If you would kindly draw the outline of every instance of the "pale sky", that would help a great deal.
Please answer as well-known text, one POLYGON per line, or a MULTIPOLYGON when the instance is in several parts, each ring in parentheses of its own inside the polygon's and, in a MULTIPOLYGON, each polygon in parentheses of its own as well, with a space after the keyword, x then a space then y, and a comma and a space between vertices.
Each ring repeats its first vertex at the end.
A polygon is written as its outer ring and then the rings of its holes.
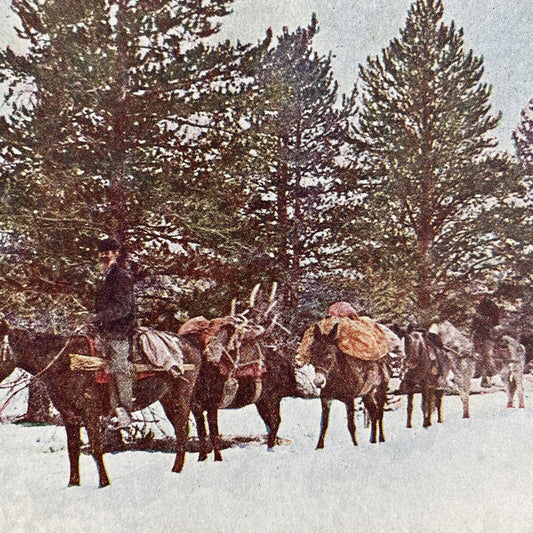
MULTIPOLYGON (((255 42, 263 37, 267 28, 272 27, 275 35, 280 35, 283 26, 288 26, 290 30, 309 24, 313 11, 317 14, 320 30, 314 41, 315 48, 321 54, 334 53, 333 68, 342 93, 350 93, 356 78, 358 66, 370 55, 378 55, 404 24, 412 0, 237 0, 234 5, 234 14, 224 20, 221 36, 233 40, 239 39, 243 42, 255 42)), ((454 20, 457 27, 464 27, 466 47, 474 51, 475 55, 484 57, 485 73, 483 81, 493 86, 492 104, 494 113, 500 110, 504 113, 501 124, 495 132, 500 141, 500 147, 512 150, 511 133, 518 123, 521 111, 533 96, 533 0, 444 0, 446 22, 454 20)), ((13 17, 9 18, 9 0, 0 0, 0 47, 13 42, 13 17)))

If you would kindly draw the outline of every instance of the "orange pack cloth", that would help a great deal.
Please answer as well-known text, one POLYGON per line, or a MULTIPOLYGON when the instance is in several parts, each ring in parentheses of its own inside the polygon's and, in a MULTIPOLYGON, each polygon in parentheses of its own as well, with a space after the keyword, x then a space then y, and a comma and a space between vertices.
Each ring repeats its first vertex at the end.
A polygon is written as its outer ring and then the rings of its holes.
POLYGON ((197 316, 186 321, 178 330, 178 334, 183 335, 189 334, 197 336, 203 343, 205 348, 211 340, 220 330, 222 328, 233 323, 231 317, 226 317, 216 318, 209 320, 202 316, 197 316))
MULTIPOLYGON (((317 324, 323 334, 328 335, 335 324, 339 324, 337 336, 337 346, 342 352, 352 357, 372 361, 377 360, 385 356, 390 350, 389 338, 377 322, 368 317, 356 317, 352 318, 346 317, 330 316, 321 320, 317 324)), ((297 351, 296 361, 303 365, 308 363, 310 358, 310 347, 313 341, 313 332, 315 323, 305 331, 297 351)))

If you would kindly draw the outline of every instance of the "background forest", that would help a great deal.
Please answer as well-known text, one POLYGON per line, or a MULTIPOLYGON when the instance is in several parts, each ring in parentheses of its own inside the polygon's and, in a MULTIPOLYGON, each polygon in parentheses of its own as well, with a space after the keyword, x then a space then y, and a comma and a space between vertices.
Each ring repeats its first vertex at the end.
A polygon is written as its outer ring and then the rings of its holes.
POLYGON ((127 247, 135 276, 142 323, 168 329, 199 313, 209 318, 228 314, 232 298, 245 298, 255 284, 278 282, 285 326, 297 336, 335 300, 350 300, 364 313, 382 321, 450 319, 467 328, 475 294, 485 286, 521 318, 531 315, 533 128, 533 98, 525 107, 513 135, 515 152, 499 151, 493 132, 501 116, 490 105, 491 87, 484 81, 483 59, 465 47, 462 30, 443 22, 444 6, 441 0, 417 0, 411 5, 399 35, 378 55, 361 64, 350 95, 339 95, 330 59, 313 51, 313 39, 320 27, 314 15, 306 26, 274 36, 269 29, 259 44, 216 42, 218 26, 231 8, 231 0, 48 0, 11 0, 20 21, 17 32, 27 43, 27 53, 0 50, 0 80, 6 96, 0 121, 0 289, 5 313, 11 320, 28 321, 42 328, 71 329, 83 323, 92 307, 93 286, 97 280, 95 242, 111 234, 127 247))

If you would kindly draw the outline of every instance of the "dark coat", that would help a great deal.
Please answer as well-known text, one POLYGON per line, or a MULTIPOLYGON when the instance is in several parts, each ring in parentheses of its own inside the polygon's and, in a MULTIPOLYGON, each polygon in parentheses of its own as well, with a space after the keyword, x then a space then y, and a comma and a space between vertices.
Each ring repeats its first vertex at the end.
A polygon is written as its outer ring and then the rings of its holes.
POLYGON ((104 334, 111 335, 115 337, 127 337, 132 334, 136 324, 136 309, 134 295, 134 283, 129 272, 115 263, 107 273, 105 278, 101 285, 97 288, 95 299, 95 313, 91 318, 91 322, 97 329, 99 333, 104 334))
POLYGON ((485 297, 482 302, 478 305, 473 321, 473 327, 474 335, 479 337, 490 336, 493 330, 500 322, 500 309, 498 305, 488 297, 485 297))

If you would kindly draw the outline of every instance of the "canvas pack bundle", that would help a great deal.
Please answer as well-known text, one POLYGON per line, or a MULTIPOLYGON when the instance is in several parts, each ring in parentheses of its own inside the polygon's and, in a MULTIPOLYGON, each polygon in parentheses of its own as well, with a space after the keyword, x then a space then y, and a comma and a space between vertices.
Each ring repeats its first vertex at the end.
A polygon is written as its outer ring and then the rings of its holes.
MULTIPOLYGON (((370 361, 378 360, 383 357, 389 352, 390 346, 388 337, 378 323, 368 317, 343 317, 331 316, 321 320, 317 323, 322 333, 326 335, 330 333, 335 324, 339 324, 337 339, 337 346, 344 353, 352 357, 370 361)), ((314 324, 305 331, 297 353, 297 361, 301 364, 308 364, 310 357, 309 350, 313 340, 313 333, 315 325, 314 324)))

